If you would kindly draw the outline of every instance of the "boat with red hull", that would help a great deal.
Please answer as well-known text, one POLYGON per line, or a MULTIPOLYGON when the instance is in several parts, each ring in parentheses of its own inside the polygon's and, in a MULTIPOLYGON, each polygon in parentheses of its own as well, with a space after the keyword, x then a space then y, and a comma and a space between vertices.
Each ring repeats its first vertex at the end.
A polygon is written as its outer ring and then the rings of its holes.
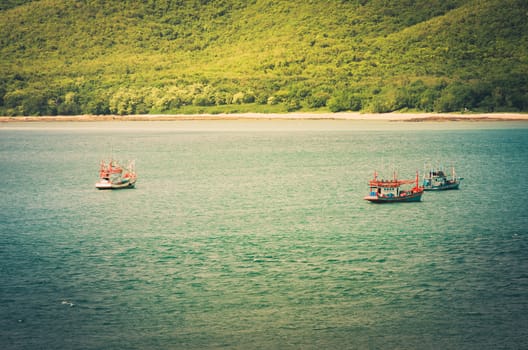
POLYGON ((393 178, 389 180, 379 179, 376 171, 374 177, 369 183, 370 193, 364 199, 373 203, 386 203, 409 202, 416 202, 421 201, 421 198, 424 191, 423 187, 419 186, 419 176, 417 171, 416 179, 407 180, 397 179, 396 173, 393 178))

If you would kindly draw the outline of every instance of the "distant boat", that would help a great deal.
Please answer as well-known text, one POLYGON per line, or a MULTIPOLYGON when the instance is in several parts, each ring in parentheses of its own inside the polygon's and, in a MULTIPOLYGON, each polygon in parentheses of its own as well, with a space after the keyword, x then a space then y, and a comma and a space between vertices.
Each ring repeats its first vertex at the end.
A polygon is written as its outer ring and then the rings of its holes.
POLYGON ((423 187, 419 187, 419 176, 417 171, 416 178, 413 180, 398 180, 395 173, 393 179, 389 180, 378 179, 378 175, 376 171, 374 174, 374 178, 369 182, 370 194, 364 197, 365 200, 375 203, 415 202, 417 202, 421 200, 422 195, 424 191, 423 187), (410 185, 415 185, 411 187, 410 185))
POLYGON ((99 181, 94 185, 98 189, 115 189, 134 188, 137 178, 135 170, 135 162, 133 161, 128 162, 127 167, 123 166, 115 160, 110 160, 108 163, 103 160, 100 164, 99 177, 99 181))
POLYGON ((457 176, 453 166, 452 170, 451 175, 447 175, 441 168, 435 169, 431 169, 425 172, 422 185, 423 185, 425 191, 446 190, 454 189, 458 189, 461 181, 463 178, 457 176))

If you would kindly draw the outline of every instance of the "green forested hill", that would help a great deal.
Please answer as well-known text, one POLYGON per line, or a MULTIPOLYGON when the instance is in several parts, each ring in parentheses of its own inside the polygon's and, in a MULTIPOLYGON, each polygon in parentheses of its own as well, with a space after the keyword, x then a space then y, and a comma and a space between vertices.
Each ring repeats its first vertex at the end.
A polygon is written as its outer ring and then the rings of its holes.
POLYGON ((483 111, 528 111, 528 2, 524 0, 162 0, 135 0, 115 1, 93 0, 43 0, 37 1, 9 0, 0 4, 0 114, 15 115, 177 113, 221 112, 314 110, 386 112, 399 110, 448 111, 474 110, 483 111))

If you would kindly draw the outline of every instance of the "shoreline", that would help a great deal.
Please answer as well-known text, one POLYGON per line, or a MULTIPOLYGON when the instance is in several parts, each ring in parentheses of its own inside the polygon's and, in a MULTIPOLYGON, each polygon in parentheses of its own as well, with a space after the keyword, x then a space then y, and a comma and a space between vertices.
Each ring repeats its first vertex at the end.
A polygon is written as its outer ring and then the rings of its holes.
POLYGON ((0 123, 21 122, 88 122, 111 121, 177 121, 200 120, 335 120, 388 121, 420 122, 461 121, 528 121, 528 113, 500 113, 478 114, 429 113, 388 113, 382 114, 345 112, 343 113, 286 113, 282 114, 274 113, 267 114, 261 113, 217 114, 199 114, 193 115, 171 114, 133 115, 88 115, 66 116, 20 116, 12 117, 0 116, 0 123))

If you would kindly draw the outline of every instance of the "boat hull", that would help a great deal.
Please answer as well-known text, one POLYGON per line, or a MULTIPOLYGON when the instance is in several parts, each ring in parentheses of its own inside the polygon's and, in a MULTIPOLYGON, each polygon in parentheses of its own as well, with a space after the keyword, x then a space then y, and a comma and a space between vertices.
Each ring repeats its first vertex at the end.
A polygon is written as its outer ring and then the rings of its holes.
POLYGON ((100 181, 95 184, 95 187, 100 190, 112 190, 121 189, 134 188, 135 186, 135 181, 130 181, 119 183, 114 183, 107 181, 100 181))
POLYGON ((424 190, 427 191, 435 191, 450 190, 459 189, 460 182, 455 182, 457 183, 446 184, 435 186, 424 186, 424 190))
POLYGON ((419 191, 421 192, 417 192, 404 196, 385 196, 369 195, 363 198, 366 200, 372 203, 388 203, 411 202, 417 202, 421 201, 421 196, 422 198, 423 191, 419 191))

